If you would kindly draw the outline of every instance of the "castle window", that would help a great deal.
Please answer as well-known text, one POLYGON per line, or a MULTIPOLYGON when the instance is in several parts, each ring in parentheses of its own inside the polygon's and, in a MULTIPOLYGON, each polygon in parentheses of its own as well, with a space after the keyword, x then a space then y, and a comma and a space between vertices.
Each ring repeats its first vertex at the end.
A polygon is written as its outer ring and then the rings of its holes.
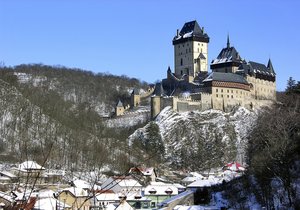
POLYGON ((216 89, 216 92, 218 92, 218 89, 216 89))
POLYGON ((227 98, 229 98, 229 95, 227 95, 227 98))
POLYGON ((223 93, 223 89, 221 89, 221 93, 223 93))
POLYGON ((229 90, 227 90, 227 93, 229 93, 229 90))
POLYGON ((223 94, 221 94, 222 99, 223 98, 223 94))
POLYGON ((233 98, 233 95, 231 95, 231 98, 233 98))
POLYGON ((181 75, 183 75, 183 71, 181 69, 181 75))
POLYGON ((188 53, 188 49, 186 49, 186 53, 188 53))
POLYGON ((231 93, 233 93, 233 90, 231 90, 231 93))
POLYGON ((216 94, 216 97, 218 97, 218 94, 216 94))
POLYGON ((183 64, 183 59, 181 58, 180 63, 181 67, 183 64))

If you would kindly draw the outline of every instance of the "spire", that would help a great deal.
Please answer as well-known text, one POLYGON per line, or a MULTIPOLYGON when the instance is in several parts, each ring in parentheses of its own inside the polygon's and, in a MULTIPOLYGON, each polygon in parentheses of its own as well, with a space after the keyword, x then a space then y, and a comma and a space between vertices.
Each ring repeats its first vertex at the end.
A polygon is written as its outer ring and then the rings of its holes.
POLYGON ((270 72, 275 74, 275 73, 270 57, 267 65, 267 69, 268 68, 270 72))
POLYGON ((230 45, 229 34, 227 36, 227 48, 230 48, 230 45))

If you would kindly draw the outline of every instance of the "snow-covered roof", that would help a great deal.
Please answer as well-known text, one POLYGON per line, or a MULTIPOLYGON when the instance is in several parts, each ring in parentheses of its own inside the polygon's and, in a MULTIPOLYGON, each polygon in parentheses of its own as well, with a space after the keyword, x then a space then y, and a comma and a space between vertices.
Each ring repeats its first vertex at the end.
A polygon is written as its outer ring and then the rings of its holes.
POLYGON ((117 181, 119 186, 124 187, 142 187, 142 186, 139 182, 134 179, 130 177, 113 177, 115 181, 117 181))
POLYGON ((62 210, 66 208, 71 208, 71 206, 70 206, 65 203, 61 202, 58 200, 54 198, 50 197, 46 198, 42 198, 38 199, 34 206, 34 209, 45 210, 51 210, 55 209, 62 210))
POLYGON ((130 204, 128 202, 124 201, 119 205, 118 206, 118 207, 114 209, 117 210, 134 210, 130 204))
POLYGON ((154 172, 154 168, 152 167, 147 167, 149 168, 145 167, 134 167, 130 169, 129 173, 138 172, 142 173, 144 176, 151 176, 154 172))
POLYGON ((76 197, 83 197, 88 196, 88 195, 87 191, 82 188, 74 187, 68 187, 70 188, 66 188, 61 191, 62 192, 66 192, 66 191, 71 193, 76 197))
POLYGON ((101 193, 96 195, 97 202, 98 201, 114 201, 119 200, 118 195, 117 193, 111 192, 103 192, 101 193))
POLYGON ((175 185, 161 182, 151 182, 150 185, 146 186, 145 191, 145 195, 153 195, 151 194, 160 195, 177 195, 178 193, 178 189, 175 185), (170 192, 169 194, 167 193, 170 192), (156 193, 153 193, 154 192, 156 193))
POLYGON ((73 181, 73 182, 75 186, 75 187, 80 188, 87 189, 91 189, 92 188, 91 184, 85 181, 80 179, 77 179, 73 181))
POLYGON ((191 183, 197 180, 201 179, 203 178, 197 177, 193 177, 187 176, 189 177, 186 177, 180 181, 183 183, 191 183))
POLYGON ((44 170, 46 169, 34 161, 26 161, 24 162, 19 165, 19 169, 22 170, 44 170))
POLYGON ((245 168, 240 164, 236 162, 234 162, 226 164, 225 168, 232 171, 245 171, 245 168))
POLYGON ((197 187, 208 187, 212 186, 212 182, 210 180, 206 179, 205 180, 199 179, 192 183, 187 186, 188 188, 197 187))
POLYGON ((14 200, 12 196, 4 192, 1 192, 0 190, 0 198, 2 198, 10 202, 13 202, 14 200))
POLYGON ((16 178, 18 177, 13 174, 7 171, 1 171, 0 174, 1 174, 7 177, 12 178, 16 178))

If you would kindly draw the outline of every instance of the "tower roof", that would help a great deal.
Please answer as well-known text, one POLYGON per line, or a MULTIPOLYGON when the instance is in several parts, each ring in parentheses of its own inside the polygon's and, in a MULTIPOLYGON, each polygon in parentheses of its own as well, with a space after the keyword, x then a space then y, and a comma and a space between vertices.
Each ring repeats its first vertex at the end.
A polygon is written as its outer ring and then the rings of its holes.
POLYGON ((191 40, 194 41, 206 42, 207 44, 209 41, 209 36, 204 32, 204 28, 200 28, 200 27, 196 20, 188 22, 186 22, 178 34, 174 37, 173 42, 173 44, 176 44, 191 40))
POLYGON ((271 59, 269 59, 267 66, 268 70, 269 68, 270 73, 276 74, 275 73, 275 71, 272 64, 271 59))
POLYGON ((265 64, 258 63, 256 62, 250 61, 247 63, 245 63, 241 64, 238 70, 239 72, 243 72, 244 74, 248 74, 252 75, 254 74, 259 75, 268 76, 271 78, 275 78, 275 76, 276 76, 271 62, 270 59, 267 66, 265 66, 265 64))
POLYGON ((123 104, 120 99, 117 104, 117 107, 123 107, 123 104))
POLYGON ((236 63, 237 65, 238 66, 241 62, 242 64, 242 59, 239 54, 235 47, 231 46, 230 47, 229 34, 227 37, 227 46, 221 50, 221 51, 217 57, 217 58, 212 61, 211 64, 211 68, 213 69, 217 68, 218 64, 222 64, 223 65, 227 63, 229 64, 236 63))
POLYGON ((158 96, 163 96, 164 95, 164 91, 162 85, 162 83, 156 83, 153 95, 158 96))
POLYGON ((135 88, 134 88, 132 92, 132 95, 139 95, 140 93, 139 89, 135 88))

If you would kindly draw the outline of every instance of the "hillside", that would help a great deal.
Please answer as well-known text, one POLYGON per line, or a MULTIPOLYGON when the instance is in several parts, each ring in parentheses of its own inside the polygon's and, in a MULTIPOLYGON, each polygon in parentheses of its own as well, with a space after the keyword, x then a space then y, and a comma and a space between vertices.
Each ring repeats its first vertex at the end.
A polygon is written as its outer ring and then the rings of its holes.
POLYGON ((135 150, 142 149, 145 161, 151 162, 153 155, 157 155, 155 147, 155 144, 162 144, 164 148, 164 154, 162 158, 167 162, 170 167, 179 169, 198 170, 204 170, 222 166, 224 163, 237 160, 244 161, 247 143, 248 143, 247 136, 255 124, 258 114, 257 112, 250 111, 244 108, 240 107, 229 113, 223 113, 222 111, 210 110, 201 112, 195 111, 191 112, 177 113, 172 110, 171 107, 167 107, 160 113, 154 122, 150 122, 144 127, 139 129, 129 137, 129 145, 135 150), (151 148, 147 148, 148 143, 154 141, 151 148))
MULTIPOLYGON (((29 159, 34 159, 41 163, 47 159, 47 167, 68 169, 100 167, 105 164, 109 164, 120 158, 120 166, 126 165, 126 159, 120 157, 125 154, 122 148, 128 135, 147 120, 146 116, 138 121, 133 121, 130 127, 118 126, 117 132, 114 123, 107 127, 106 118, 112 114, 117 100, 121 99, 126 106, 130 100, 130 94, 133 88, 138 88, 146 91, 147 84, 124 76, 120 77, 107 74, 95 74, 81 70, 41 65, 22 65, 11 68, 4 67, 0 69, 0 84, 1 88, 0 105, 0 141, 1 147, 0 154, 3 161, 17 162, 29 159)), ((119 168, 118 164, 114 167, 119 168)))

